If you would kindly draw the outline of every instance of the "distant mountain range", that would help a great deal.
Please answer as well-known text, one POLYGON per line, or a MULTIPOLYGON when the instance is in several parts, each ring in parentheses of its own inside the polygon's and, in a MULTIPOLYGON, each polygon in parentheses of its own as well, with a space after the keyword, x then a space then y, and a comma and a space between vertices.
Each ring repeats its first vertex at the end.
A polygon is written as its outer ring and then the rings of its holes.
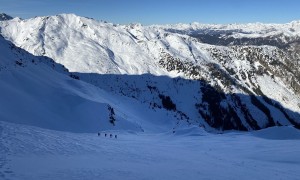
POLYGON ((62 14, 54 16, 40 17, 23 20, 0 15, 0 21, 1 42, 0 73, 1 99, 6 98, 7 101, 0 101, 0 109, 6 109, 0 113, 0 118, 6 121, 24 123, 54 129, 73 131, 95 131, 99 129, 126 129, 136 131, 174 131, 185 126, 200 126, 209 131, 238 130, 256 130, 272 126, 292 125, 300 128, 300 73, 299 69, 300 53, 300 20, 285 24, 266 24, 256 23, 250 24, 206 25, 197 23, 187 24, 143 26, 139 24, 119 25, 77 16, 73 14, 62 14), (6 97, 15 97, 13 101, 6 97), (17 89, 18 94, 12 89, 17 89))

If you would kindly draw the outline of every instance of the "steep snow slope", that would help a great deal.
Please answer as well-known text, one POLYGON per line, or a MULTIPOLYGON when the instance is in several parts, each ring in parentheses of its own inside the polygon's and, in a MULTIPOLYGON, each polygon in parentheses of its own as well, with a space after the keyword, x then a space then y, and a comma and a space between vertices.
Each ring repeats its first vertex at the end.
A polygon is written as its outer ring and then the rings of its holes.
MULTIPOLYGON (((2 32, 5 37, 12 35, 9 39, 17 45, 36 55, 46 55, 56 60, 56 62, 64 64, 70 71, 83 72, 108 73, 126 73, 133 74, 149 72, 155 72, 157 68, 149 59, 152 59, 151 55, 144 52, 137 42, 138 41, 134 36, 129 34, 125 28, 106 23, 100 22, 85 18, 80 17, 70 14, 68 15, 64 14, 62 15, 36 18, 23 21, 17 18, 7 23, 3 22, 2 32)), ((158 74, 162 74, 161 70, 158 74)))
POLYGON ((196 23, 188 25, 151 26, 145 27, 139 24, 117 25, 77 16, 72 14, 64 14, 56 16, 41 17, 25 20, 16 19, 0 22, 1 33, 6 39, 36 55, 45 55, 62 64, 82 80, 114 93, 115 95, 126 96, 140 102, 156 111, 175 116, 174 123, 182 122, 220 129, 234 129, 245 130, 258 129, 276 125, 287 125, 292 124, 299 127, 300 98, 299 67, 298 37, 299 22, 293 22, 282 25, 276 24, 216 25, 201 25, 196 23), (175 79, 168 78, 178 76, 182 77, 175 79))
POLYGON ((10 43, 0 36, 0 100, 0 119, 4 121, 32 125, 50 129, 75 132, 95 132, 109 129, 116 130, 120 129, 124 130, 143 131, 166 131, 171 129, 174 124, 170 117, 168 118, 164 112, 158 113, 152 110, 138 102, 125 97, 114 96, 94 86, 78 80, 76 80, 77 76, 68 72, 64 67, 45 57, 36 57, 10 43), (162 121, 156 120, 155 116, 159 116, 162 121))

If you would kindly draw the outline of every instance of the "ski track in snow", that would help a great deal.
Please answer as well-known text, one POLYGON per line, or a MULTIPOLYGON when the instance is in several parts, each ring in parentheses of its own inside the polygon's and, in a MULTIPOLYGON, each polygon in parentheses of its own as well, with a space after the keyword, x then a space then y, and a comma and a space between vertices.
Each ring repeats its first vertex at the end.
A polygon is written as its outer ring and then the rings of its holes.
POLYGON ((9 164, 9 160, 8 156, 10 156, 9 146, 8 148, 7 144, 10 142, 8 136, 12 134, 7 134, 6 135, 7 131, 6 132, 1 124, 0 129, 0 179, 5 179, 3 180, 9 179, 12 177, 13 173, 10 168, 9 164))
POLYGON ((300 149, 300 139, 298 130, 284 128, 294 132, 293 137, 288 138, 288 132, 282 140, 277 134, 277 139, 270 140, 267 135, 280 132, 280 128, 264 130, 258 133, 239 133, 235 132, 223 134, 211 134, 200 131, 188 134, 179 132, 174 134, 170 133, 151 134, 133 133, 118 131, 110 132, 118 135, 118 139, 105 137, 103 132, 99 138, 97 134, 85 133, 73 133, 49 130, 28 126, 13 124, 0 121, 1 135, 1 178, 30 180, 39 179, 173 179, 298 179, 300 170, 300 159, 299 155, 300 149))

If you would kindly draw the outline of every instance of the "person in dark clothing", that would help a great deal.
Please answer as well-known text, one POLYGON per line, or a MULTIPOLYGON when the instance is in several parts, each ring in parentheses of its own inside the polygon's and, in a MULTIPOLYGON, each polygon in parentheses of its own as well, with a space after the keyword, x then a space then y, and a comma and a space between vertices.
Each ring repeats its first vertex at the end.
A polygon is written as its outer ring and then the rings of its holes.
POLYGON ((112 134, 110 134, 110 138, 112 138, 112 134))
POLYGON ((102 133, 98 132, 98 136, 102 135, 100 134, 102 133))
POLYGON ((105 132, 105 137, 107 137, 107 134, 105 132))
POLYGON ((117 139, 117 135, 115 135, 115 139, 117 139))

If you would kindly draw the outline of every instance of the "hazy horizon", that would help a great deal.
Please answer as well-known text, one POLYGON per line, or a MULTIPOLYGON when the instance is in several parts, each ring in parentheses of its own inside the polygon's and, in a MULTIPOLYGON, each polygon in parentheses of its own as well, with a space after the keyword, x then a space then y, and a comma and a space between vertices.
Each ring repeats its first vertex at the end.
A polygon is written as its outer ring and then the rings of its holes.
POLYGON ((84 1, 76 0, 71 1, 53 0, 47 0, 43 1, 35 0, 29 0, 25 1, 17 0, 0 0, 0 12, 5 13, 14 17, 19 17, 25 19, 37 16, 47 16, 65 13, 72 13, 81 16, 93 18, 99 20, 103 20, 114 23, 119 24, 140 23, 144 25, 159 24, 165 24, 188 23, 197 22, 205 24, 216 24, 253 23, 257 22, 266 23, 287 23, 296 20, 300 20, 300 12, 298 9, 300 2, 293 0, 269 0, 263 1, 255 0, 249 1, 229 0, 225 1, 219 0, 203 1, 191 0, 187 1, 179 0, 167 1, 151 0, 145 0, 141 1, 135 0, 128 1, 112 0, 88 0, 84 1))

